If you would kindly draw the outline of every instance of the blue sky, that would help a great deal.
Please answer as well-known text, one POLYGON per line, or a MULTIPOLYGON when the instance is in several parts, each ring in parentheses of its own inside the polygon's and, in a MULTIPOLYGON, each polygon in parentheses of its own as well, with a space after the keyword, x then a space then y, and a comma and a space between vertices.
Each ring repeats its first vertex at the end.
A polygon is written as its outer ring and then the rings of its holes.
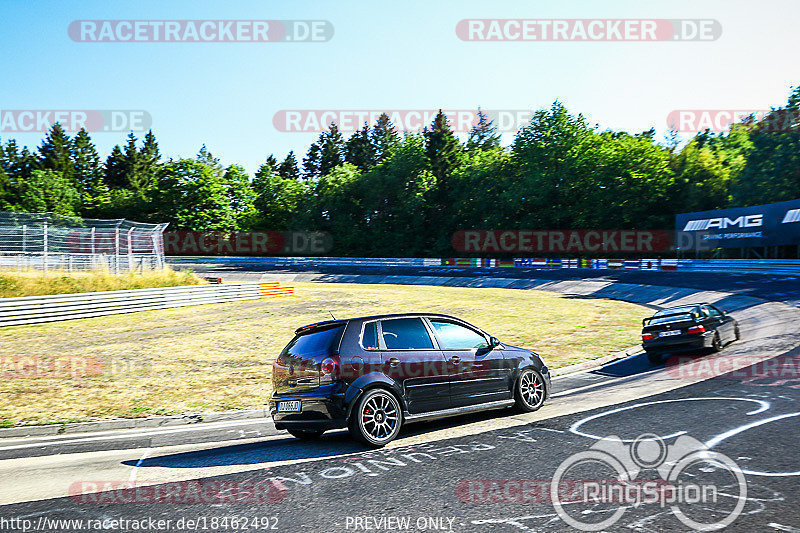
MULTIPOLYGON (((165 156, 193 156, 204 143, 227 164, 239 163, 252 172, 270 152, 281 158, 291 149, 301 156, 317 134, 278 132, 272 125, 273 114, 282 109, 471 109, 535 109, 549 106, 556 98, 604 128, 640 131, 655 127, 660 139, 666 131, 666 115, 674 109, 762 109, 785 104, 791 86, 800 84, 800 61, 795 60, 800 40, 796 27, 800 6, 797 1, 624 1, 405 1, 396 3, 331 1, 213 1, 127 2, 73 1, 4 1, 0 30, 1 50, 0 109, 143 109, 152 115, 154 129, 165 156), (628 18, 717 19, 723 27, 722 37, 711 42, 466 42, 456 38, 455 24, 464 18, 628 18), (66 31, 71 21, 88 19, 170 20, 179 19, 323 19, 332 22, 336 34, 330 41, 319 43, 84 43, 71 41, 66 31)), ((92 135, 103 156, 116 144, 124 142, 125 133, 97 132, 92 135)), ((29 146, 39 146, 41 133, 1 133, 3 141, 12 137, 29 146)))

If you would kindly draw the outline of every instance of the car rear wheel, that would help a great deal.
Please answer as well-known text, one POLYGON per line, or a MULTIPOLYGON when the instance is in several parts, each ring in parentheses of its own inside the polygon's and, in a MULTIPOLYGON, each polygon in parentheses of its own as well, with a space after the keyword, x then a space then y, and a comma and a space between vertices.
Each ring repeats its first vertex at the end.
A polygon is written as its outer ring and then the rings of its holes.
POLYGON ((288 432, 293 436, 298 439, 303 440, 314 440, 320 438, 324 431, 325 430, 307 430, 293 429, 289 429, 288 432))
POLYGON ((711 348, 713 352, 719 352, 722 348, 722 343, 718 332, 715 332, 714 336, 712 340, 712 344, 711 348))
POLYGON ((353 438, 371 447, 382 447, 398 435, 402 424, 402 411, 398 400, 393 394, 384 389, 373 389, 366 392, 360 399, 354 409, 349 422, 349 432, 353 438))
POLYGON ((538 410, 545 400, 545 387, 543 379, 539 372, 532 369, 527 369, 522 371, 517 379, 515 390, 515 406, 520 410, 524 412, 530 412, 538 410))
POLYGON ((657 365, 662 363, 662 354, 657 352, 648 351, 646 352, 648 360, 651 364, 657 365))

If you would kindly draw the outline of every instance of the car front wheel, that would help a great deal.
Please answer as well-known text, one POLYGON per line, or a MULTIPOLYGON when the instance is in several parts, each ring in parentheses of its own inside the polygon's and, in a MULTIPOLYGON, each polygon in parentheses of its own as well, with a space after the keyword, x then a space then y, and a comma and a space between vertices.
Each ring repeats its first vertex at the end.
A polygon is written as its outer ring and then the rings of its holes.
POLYGON ((371 447, 383 447, 398 435, 402 422, 402 411, 398 400, 393 394, 384 389, 373 389, 366 392, 359 400, 353 410, 349 423, 349 432, 353 438, 371 447))
POLYGON ((518 409, 524 412, 530 412, 538 410, 544 402, 546 393, 543 378, 536 370, 530 369, 523 370, 517 379, 515 390, 515 404, 518 409))

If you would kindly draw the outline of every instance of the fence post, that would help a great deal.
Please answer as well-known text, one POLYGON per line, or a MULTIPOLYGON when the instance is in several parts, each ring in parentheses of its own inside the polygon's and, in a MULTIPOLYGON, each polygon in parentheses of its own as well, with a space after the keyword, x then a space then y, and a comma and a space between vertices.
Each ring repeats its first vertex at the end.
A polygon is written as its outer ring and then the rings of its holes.
POLYGON ((27 225, 23 225, 22 230, 22 252, 25 253, 27 252, 27 225))
POLYGON ((115 274, 119 274, 119 228, 118 225, 115 229, 115 274))
POLYGON ((128 232, 128 266, 130 271, 134 271, 133 258, 133 252, 132 235, 135 228, 130 228, 128 232))
POLYGON ((43 272, 47 274, 48 266, 47 264, 48 260, 48 223, 45 221, 43 224, 43 272))

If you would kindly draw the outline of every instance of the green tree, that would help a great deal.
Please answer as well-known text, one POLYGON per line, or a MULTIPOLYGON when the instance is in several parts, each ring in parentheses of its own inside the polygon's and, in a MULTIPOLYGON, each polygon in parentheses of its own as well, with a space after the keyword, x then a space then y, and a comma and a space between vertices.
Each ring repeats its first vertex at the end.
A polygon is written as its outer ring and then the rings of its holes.
POLYGON ((497 133, 497 129, 492 120, 478 107, 477 114, 477 121, 470 130, 467 142, 467 150, 472 153, 478 150, 486 151, 487 150, 495 150, 500 148, 500 140, 501 136, 497 133))
POLYGON ((793 90, 786 106, 773 110, 762 119, 751 127, 749 140, 753 145, 742 171, 736 177, 732 186, 735 205, 753 205, 800 198, 800 119, 800 86, 793 90))
POLYGON ((254 204, 257 195, 244 168, 239 165, 231 165, 226 168, 223 180, 226 190, 226 194, 230 202, 230 208, 233 214, 235 221, 235 229, 242 229, 249 226, 252 222, 256 215, 256 210, 254 204))
POLYGON ((321 176, 325 176, 335 168, 343 164, 344 142, 336 123, 332 122, 329 127, 328 131, 323 133, 320 145, 319 172, 321 176))
POLYGON ((72 141, 64 131, 60 124, 56 122, 52 126, 39 148, 39 168, 46 170, 52 170, 58 173, 61 173, 64 178, 71 180, 74 172, 72 160, 72 152, 73 146, 72 141))
POLYGON ((444 232, 451 230, 452 226, 448 223, 449 213, 449 201, 452 197, 452 190, 451 175, 462 162, 463 148, 450 127, 449 122, 445 114, 440 109, 431 125, 422 132, 425 143, 425 153, 429 168, 434 180, 432 208, 429 220, 432 226, 440 228, 444 232))
POLYGON ((391 156, 393 151, 400 141, 400 137, 394 126, 386 113, 382 113, 377 120, 375 125, 372 129, 370 136, 375 156, 375 161, 378 163, 385 161, 391 156))
POLYGON ((161 167, 158 178, 158 185, 154 200, 158 208, 158 215, 162 221, 169 221, 175 229, 182 229, 216 231, 228 231, 237 229, 237 214, 228 195, 229 185, 206 164, 197 160, 181 159, 176 161, 170 161, 161 167))
POLYGON ((311 144, 303 161, 303 175, 304 179, 309 180, 317 179, 320 175, 320 162, 321 154, 320 145, 316 142, 311 144))
POLYGON ((376 150, 370 138, 370 127, 365 123, 362 129, 355 132, 351 136, 345 143, 345 161, 364 171, 371 169, 376 163, 376 150))
POLYGON ((277 168, 277 173, 282 177, 286 179, 298 180, 300 177, 300 172, 298 166, 298 164, 293 151, 290 151, 277 168))
POLYGON ((94 214, 101 210, 111 202, 111 193, 104 181, 100 158, 88 132, 82 128, 76 135, 73 141, 73 168, 74 184, 80 195, 81 201, 81 211, 85 214, 94 214))
POLYGON ((72 182, 61 173, 51 170, 34 170, 29 177, 16 184, 17 194, 15 209, 28 212, 51 212, 64 215, 74 215, 80 201, 79 193, 75 188, 72 182))

